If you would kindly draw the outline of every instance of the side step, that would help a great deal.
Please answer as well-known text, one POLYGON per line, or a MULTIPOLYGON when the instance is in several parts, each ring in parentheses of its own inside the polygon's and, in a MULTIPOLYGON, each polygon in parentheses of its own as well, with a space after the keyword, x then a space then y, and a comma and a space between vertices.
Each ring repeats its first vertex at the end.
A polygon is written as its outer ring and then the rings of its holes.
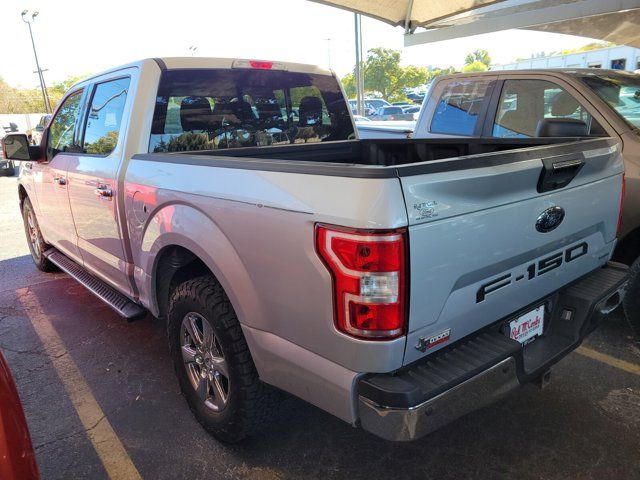
POLYGON ((133 320, 146 314, 146 310, 141 306, 135 303, 125 296, 111 287, 101 280, 89 274, 86 270, 57 250, 52 248, 44 252, 45 257, 54 264, 72 277, 126 319, 133 320))

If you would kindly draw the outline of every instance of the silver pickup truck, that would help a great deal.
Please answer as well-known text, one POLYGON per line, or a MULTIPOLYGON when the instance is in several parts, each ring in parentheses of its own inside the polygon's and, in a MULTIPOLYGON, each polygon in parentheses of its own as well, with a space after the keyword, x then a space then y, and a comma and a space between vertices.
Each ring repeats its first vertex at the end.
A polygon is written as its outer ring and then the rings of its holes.
POLYGON ((379 139, 475 137, 494 138, 544 138, 572 135, 588 138, 612 137, 619 141, 625 165, 626 189, 620 235, 613 259, 631 266, 628 290, 624 304, 626 317, 640 341, 640 75, 617 70, 591 69, 537 69, 532 70, 495 71, 449 75, 436 78, 425 98, 418 120, 413 128, 407 125, 399 128, 394 121, 383 125, 357 124, 360 138, 379 139))
POLYGON ((40 270, 63 269, 125 317, 132 319, 147 313, 166 320, 170 350, 181 389, 198 420, 219 439, 236 442, 264 423, 277 388, 291 393, 354 425, 390 440, 413 440, 530 382, 549 380, 549 367, 577 347, 605 315, 621 303, 628 269, 608 261, 615 247, 623 184, 623 166, 620 141, 610 138, 358 140, 348 105, 333 73, 307 65, 248 60, 167 58, 143 60, 89 78, 70 88, 44 132, 41 146, 30 146, 25 135, 8 135, 4 141, 6 157, 22 162, 17 191, 33 260, 40 270))

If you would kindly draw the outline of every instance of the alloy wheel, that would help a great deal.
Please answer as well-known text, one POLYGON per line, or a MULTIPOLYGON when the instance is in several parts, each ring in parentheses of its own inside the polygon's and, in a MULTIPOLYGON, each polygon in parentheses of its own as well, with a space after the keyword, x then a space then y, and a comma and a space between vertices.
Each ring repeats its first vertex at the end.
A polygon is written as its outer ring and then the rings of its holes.
POLYGON ((229 379, 228 365, 226 361, 220 344, 214 333, 210 324, 201 314, 190 312, 183 318, 180 331, 181 349, 183 361, 191 384, 199 397, 204 403, 206 407, 215 412, 221 412, 226 406, 228 401, 230 384, 229 379))

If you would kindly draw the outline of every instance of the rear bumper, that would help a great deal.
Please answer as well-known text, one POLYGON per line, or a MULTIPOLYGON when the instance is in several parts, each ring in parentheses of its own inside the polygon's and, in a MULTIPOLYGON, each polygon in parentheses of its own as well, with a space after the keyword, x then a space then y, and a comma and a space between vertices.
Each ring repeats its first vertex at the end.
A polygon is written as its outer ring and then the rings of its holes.
POLYGON ((627 267, 619 264, 610 263, 551 296, 536 303, 546 305, 545 332, 533 342, 523 346, 501 333, 501 326, 509 319, 502 319, 489 328, 468 337, 434 354, 391 374, 375 374, 362 377, 358 383, 358 403, 361 426, 366 430, 388 440, 405 441, 419 438, 470 412, 494 402, 520 386, 543 377, 551 366, 580 345, 583 340, 600 322, 605 316, 619 305, 622 299, 627 279, 627 267))

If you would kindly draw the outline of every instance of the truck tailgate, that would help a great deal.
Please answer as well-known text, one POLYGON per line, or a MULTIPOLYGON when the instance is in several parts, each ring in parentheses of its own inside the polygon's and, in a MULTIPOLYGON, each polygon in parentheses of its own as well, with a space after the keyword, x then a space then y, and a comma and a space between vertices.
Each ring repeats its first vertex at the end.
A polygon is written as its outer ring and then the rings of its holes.
POLYGON ((604 264, 609 258, 615 244, 622 185, 623 165, 619 145, 611 139, 596 139, 566 144, 523 149, 406 166, 398 169, 409 220, 410 281, 410 307, 405 364, 416 360, 530 305, 604 264), (561 177, 567 173, 571 181, 562 187, 561 177))

